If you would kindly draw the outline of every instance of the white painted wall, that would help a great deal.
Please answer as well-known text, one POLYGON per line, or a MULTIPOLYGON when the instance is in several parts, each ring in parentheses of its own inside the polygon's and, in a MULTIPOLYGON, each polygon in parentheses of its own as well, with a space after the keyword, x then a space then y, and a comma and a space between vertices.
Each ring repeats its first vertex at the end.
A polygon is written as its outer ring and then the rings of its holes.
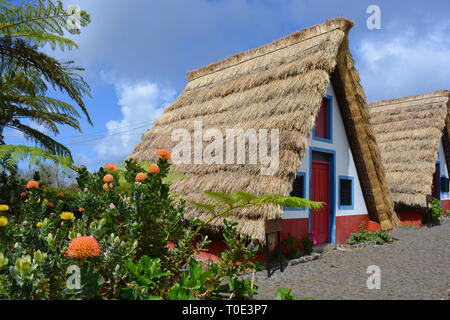
MULTIPOLYGON (((440 176, 439 178, 443 176, 448 177, 449 177, 449 175, 444 153, 443 144, 441 140, 438 154, 438 160, 440 163, 440 176)), ((441 200, 450 200, 450 194, 441 192, 441 200)))
MULTIPOLYGON (((333 139, 332 143, 313 140, 311 135, 308 145, 302 160, 300 172, 306 172, 305 181, 306 198, 310 198, 309 191, 310 170, 309 165, 310 161, 309 156, 309 146, 311 146, 336 151, 336 174, 335 178, 336 186, 335 190, 336 208, 336 216, 359 215, 368 214, 353 158, 348 142, 347 137, 337 101, 333 87, 330 85, 327 91, 327 95, 332 97, 332 104, 333 108, 332 113, 333 123, 332 127, 333 139), (350 176, 354 177, 354 209, 338 209, 338 176, 350 176)), ((285 210, 283 213, 283 219, 304 218, 308 218, 308 210, 285 210)))

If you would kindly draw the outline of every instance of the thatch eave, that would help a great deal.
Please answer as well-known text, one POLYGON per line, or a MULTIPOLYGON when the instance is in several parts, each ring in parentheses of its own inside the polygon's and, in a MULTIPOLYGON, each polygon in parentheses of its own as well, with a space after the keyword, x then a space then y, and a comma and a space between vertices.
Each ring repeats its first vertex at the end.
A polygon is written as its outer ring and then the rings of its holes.
POLYGON ((435 92, 383 101, 369 104, 369 109, 372 117, 371 121, 375 131, 387 177, 388 184, 397 210, 414 210, 422 211, 427 207, 426 196, 430 193, 439 146, 442 140, 447 166, 450 164, 450 149, 448 128, 450 123, 450 90, 440 90, 435 92))

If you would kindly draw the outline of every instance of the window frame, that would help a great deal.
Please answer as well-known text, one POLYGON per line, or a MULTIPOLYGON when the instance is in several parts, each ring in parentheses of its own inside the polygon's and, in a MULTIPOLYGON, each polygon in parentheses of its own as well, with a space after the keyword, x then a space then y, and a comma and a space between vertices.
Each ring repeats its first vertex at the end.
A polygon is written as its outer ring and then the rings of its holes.
MULTIPOLYGON (((296 175, 296 177, 300 176, 303 177, 303 195, 304 196, 300 197, 306 199, 306 192, 307 194, 306 187, 306 172, 298 172, 296 175)), ((305 210, 305 208, 303 207, 295 208, 283 206, 283 210, 288 211, 296 211, 305 210)))
POLYGON ((338 208, 341 210, 350 210, 354 209, 355 198, 354 197, 354 177, 352 176, 339 176, 338 179, 338 208), (351 205, 345 205, 341 204, 341 180, 350 180, 351 182, 351 205))
POLYGON ((440 193, 444 193, 446 194, 450 192, 450 184, 449 177, 445 176, 440 176, 439 187, 440 187, 439 190, 440 188, 440 193), (444 191, 443 185, 442 182, 443 182, 442 179, 446 179, 448 184, 449 184, 449 187, 447 191, 444 191))
POLYGON ((333 143, 333 100, 331 95, 327 95, 322 98, 326 101, 327 107, 327 126, 328 138, 317 137, 315 134, 315 127, 313 128, 312 133, 312 139, 314 140, 323 142, 328 143, 333 143))

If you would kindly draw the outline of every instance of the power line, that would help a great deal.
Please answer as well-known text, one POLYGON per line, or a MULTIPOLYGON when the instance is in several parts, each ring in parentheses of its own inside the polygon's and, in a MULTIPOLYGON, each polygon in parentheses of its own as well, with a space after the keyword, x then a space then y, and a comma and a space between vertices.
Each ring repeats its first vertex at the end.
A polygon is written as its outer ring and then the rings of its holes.
MULTIPOLYGON (((104 129, 106 130, 95 131, 84 133, 79 135, 65 136, 59 136, 59 138, 64 138, 62 139, 69 138, 75 138, 89 136, 97 136, 103 133, 108 132, 109 132, 109 129, 104 129)), ((140 126, 140 125, 144 126, 150 124, 154 123, 153 122, 152 120, 148 120, 141 122, 133 123, 133 125, 137 125, 140 126)), ((126 129, 126 126, 125 127, 126 129)))
POLYGON ((114 132, 110 134, 106 135, 103 135, 99 137, 81 141, 78 141, 66 143, 68 145, 79 145, 84 144, 90 142, 101 140, 105 138, 114 136, 123 135, 129 136, 136 135, 142 135, 143 133, 138 134, 134 134, 128 133, 134 130, 135 130, 143 128, 147 126, 147 123, 146 125, 133 128, 129 130, 124 131, 114 132))

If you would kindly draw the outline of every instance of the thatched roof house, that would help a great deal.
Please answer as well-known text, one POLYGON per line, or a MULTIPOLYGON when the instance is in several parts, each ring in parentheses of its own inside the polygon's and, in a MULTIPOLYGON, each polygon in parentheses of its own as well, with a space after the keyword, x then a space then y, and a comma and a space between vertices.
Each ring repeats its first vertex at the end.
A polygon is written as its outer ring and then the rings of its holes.
MULTIPOLYGON (((365 98, 348 44, 348 32, 354 23, 344 18, 336 18, 315 26, 296 32, 267 45, 232 56, 226 59, 188 73, 188 84, 176 101, 166 109, 164 115, 157 120, 152 129, 144 134, 141 142, 130 157, 140 161, 155 160, 155 150, 162 148, 171 149, 176 143, 171 140, 171 132, 179 127, 193 130, 193 121, 202 120, 204 129, 213 128, 224 130, 229 128, 246 129, 280 129, 280 165, 275 175, 264 176, 259 173, 262 165, 240 164, 209 165, 205 164, 179 164, 174 167, 187 178, 172 183, 172 192, 184 194, 188 199, 205 200, 199 192, 206 190, 230 192, 240 190, 258 194, 289 195, 293 188, 293 182, 302 165, 301 160, 306 153, 308 142, 324 97, 330 85, 334 88, 348 139, 369 214, 372 219, 380 222, 382 229, 389 229, 397 224, 397 217, 393 210, 393 203, 387 187, 378 149, 369 119, 365 98)), ((243 210, 233 219, 239 222, 238 230, 243 234, 263 242, 265 238, 264 220, 280 218, 284 209, 279 207, 267 207, 258 209, 243 210)), ((204 214, 188 207, 187 217, 206 218, 204 214)))
POLYGON ((436 164, 438 160, 438 151, 442 143, 445 154, 442 165, 446 166, 450 159, 449 130, 450 91, 444 90, 426 94, 378 102, 369 104, 371 120, 386 171, 387 180, 395 203, 398 208, 426 208, 426 196, 432 192, 433 176, 436 172, 436 164))

